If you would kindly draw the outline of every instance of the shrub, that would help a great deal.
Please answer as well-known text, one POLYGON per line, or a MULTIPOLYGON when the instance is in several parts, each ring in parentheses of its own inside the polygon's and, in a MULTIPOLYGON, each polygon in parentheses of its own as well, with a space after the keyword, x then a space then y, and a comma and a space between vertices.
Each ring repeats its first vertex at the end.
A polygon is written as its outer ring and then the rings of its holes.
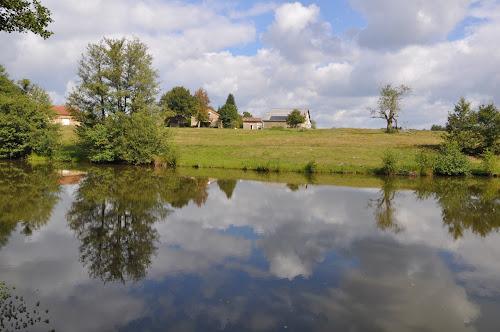
POLYGON ((441 175, 469 175, 471 172, 471 166, 467 156, 462 153, 460 147, 456 143, 452 142, 447 142, 442 145, 436 159, 435 172, 441 175))
POLYGON ((130 164, 149 164, 153 162, 157 156, 164 156, 167 163, 177 162, 175 155, 170 155, 171 148, 168 143, 170 135, 169 129, 159 125, 157 119, 149 114, 141 112, 136 112, 131 115, 120 113, 108 117, 105 123, 99 123, 93 126, 83 126, 78 128, 78 135, 81 143, 87 152, 87 157, 90 161, 99 163, 108 162, 124 162, 130 164))
POLYGON ((304 167, 304 169, 303 169, 305 173, 313 173, 315 172, 317 168, 317 164, 316 164, 315 160, 310 160, 304 167))
POLYGON ((491 175, 495 172, 496 164, 495 155, 492 150, 488 149, 486 149, 482 156, 483 159, 481 163, 481 169, 485 175, 491 175))
POLYGON ((422 150, 417 154, 415 159, 419 169, 419 173, 422 175, 432 175, 436 166, 436 156, 434 152, 427 150, 422 150))
POLYGON ((386 150, 384 154, 382 159, 383 163, 383 166, 381 170, 383 174, 390 175, 395 174, 397 171, 397 156, 395 152, 390 150, 386 150))

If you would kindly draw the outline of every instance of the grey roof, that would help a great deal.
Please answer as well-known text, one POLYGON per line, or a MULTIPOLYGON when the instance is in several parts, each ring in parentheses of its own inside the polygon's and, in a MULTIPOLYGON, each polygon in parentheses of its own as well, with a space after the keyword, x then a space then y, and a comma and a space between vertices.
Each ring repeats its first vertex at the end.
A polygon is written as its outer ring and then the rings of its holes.
MULTIPOLYGON (((265 113, 262 118, 262 121, 286 121, 286 120, 288 116, 294 109, 282 108, 274 108, 270 111, 265 113)), ((300 112, 302 116, 306 116, 309 111, 309 109, 298 109, 300 112)))

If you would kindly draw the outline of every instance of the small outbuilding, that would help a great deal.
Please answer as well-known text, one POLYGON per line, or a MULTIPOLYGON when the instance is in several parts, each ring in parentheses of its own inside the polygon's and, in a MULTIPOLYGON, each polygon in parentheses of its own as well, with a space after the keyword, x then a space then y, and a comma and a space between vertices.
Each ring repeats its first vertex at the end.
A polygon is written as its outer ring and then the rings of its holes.
POLYGON ((248 129, 252 130, 257 129, 262 129, 262 118, 246 117, 245 117, 242 119, 243 123, 243 129, 248 129))

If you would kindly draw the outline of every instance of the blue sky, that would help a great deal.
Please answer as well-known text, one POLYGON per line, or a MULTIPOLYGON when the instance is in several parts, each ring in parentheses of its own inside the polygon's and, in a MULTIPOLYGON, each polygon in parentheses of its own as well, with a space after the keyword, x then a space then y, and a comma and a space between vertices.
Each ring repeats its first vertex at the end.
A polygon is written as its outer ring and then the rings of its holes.
POLYGON ((497 40, 500 29, 500 4, 498 0, 425 0, 406 2, 397 0, 285 1, 272 2, 219 0, 189 1, 145 0, 91 0, 83 2, 78 0, 45 0, 41 3, 50 9, 55 22, 50 27, 55 33, 50 39, 44 40, 32 34, 0 33, 0 61, 13 79, 29 78, 49 91, 55 104, 65 104, 65 98, 78 82, 77 65, 88 43, 97 43, 103 37, 119 38, 136 36, 147 45, 154 58, 154 66, 160 73, 162 94, 176 86, 184 86, 193 91, 201 87, 207 91, 214 107, 221 106, 230 92, 234 95, 240 112, 247 111, 258 117, 273 107, 308 108, 320 128, 349 127, 380 128, 384 126, 383 120, 370 118, 367 108, 375 105, 379 86, 386 83, 410 85, 414 91, 405 100, 405 113, 398 122, 409 128, 429 128, 433 124, 444 124, 448 113, 462 96, 476 105, 486 102, 500 103, 500 76, 495 74, 500 65, 500 53, 497 40))

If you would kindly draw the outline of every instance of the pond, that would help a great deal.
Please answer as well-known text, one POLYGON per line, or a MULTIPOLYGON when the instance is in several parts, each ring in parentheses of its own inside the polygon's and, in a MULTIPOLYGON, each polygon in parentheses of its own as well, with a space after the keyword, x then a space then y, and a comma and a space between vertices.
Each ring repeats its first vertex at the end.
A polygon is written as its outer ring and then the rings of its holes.
POLYGON ((5 162, 0 164, 0 252, 1 330, 18 328, 33 331, 246 331, 496 331, 500 325, 500 181, 496 179, 461 178, 386 178, 363 176, 314 176, 223 172, 212 170, 180 170, 175 172, 150 168, 117 166, 89 167, 67 170, 48 164, 32 166, 5 162))

